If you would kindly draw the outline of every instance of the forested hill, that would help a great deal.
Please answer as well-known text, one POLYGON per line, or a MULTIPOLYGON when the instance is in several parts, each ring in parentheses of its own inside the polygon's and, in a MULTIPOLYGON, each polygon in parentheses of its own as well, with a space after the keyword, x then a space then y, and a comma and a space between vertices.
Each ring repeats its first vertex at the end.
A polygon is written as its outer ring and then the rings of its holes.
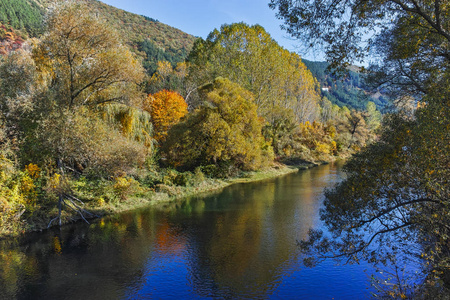
POLYGON ((136 50, 146 54, 148 58, 144 63, 144 67, 151 73, 155 72, 157 61, 166 60, 173 64, 184 60, 190 51, 196 37, 151 18, 131 13, 111 6, 95 0, 89 2, 95 6, 106 19, 112 23, 121 34, 124 40, 132 46, 136 50))
POLYGON ((338 79, 327 70, 329 63, 327 62, 319 62, 302 59, 303 62, 320 83, 322 90, 322 95, 328 98, 333 104, 337 104, 341 107, 345 106, 357 109, 365 109, 368 101, 374 102, 379 110, 383 110, 388 104, 388 98, 379 93, 375 94, 371 94, 365 85, 361 75, 356 70, 356 68, 349 70, 346 78, 342 79, 338 79))
POLYGON ((0 22, 5 26, 9 25, 16 30, 21 30, 23 35, 36 36, 42 33, 42 26, 44 10, 41 6, 31 0, 2 0, 0 3, 0 22))
MULTIPOLYGON (((105 19, 109 21, 120 34, 124 42, 143 58, 143 65, 150 75, 156 71, 158 61, 168 61, 173 65, 184 60, 192 48, 195 37, 180 30, 160 22, 152 18, 127 12, 96 0, 89 0, 88 4, 94 7, 105 19)), ((51 3, 63 1, 64 0, 0 0, 0 52, 16 49, 28 37, 38 37, 43 31, 43 16, 51 3)), ((322 95, 328 98, 333 103, 341 107, 346 106, 350 108, 365 109, 368 101, 373 101, 381 111, 388 101, 383 96, 371 97, 366 91, 359 74, 353 71, 349 71, 349 77, 344 80, 337 80, 325 70, 328 66, 328 62, 315 62, 303 60, 305 64, 322 85, 322 95)))
MULTIPOLYGON (((97 9, 102 16, 112 24, 121 35, 124 42, 128 44, 133 50, 144 57, 144 66, 151 75, 156 69, 156 61, 165 60, 173 64, 183 61, 192 48, 195 37, 180 30, 167 25, 149 17, 134 14, 108 5, 96 0, 91 0, 87 2, 97 9)), ((45 8, 55 1, 45 0, 1 0, 0 5, 0 23, 11 26, 17 32, 21 32, 23 36, 38 36, 42 33, 43 23, 43 15, 45 12, 45 8)))

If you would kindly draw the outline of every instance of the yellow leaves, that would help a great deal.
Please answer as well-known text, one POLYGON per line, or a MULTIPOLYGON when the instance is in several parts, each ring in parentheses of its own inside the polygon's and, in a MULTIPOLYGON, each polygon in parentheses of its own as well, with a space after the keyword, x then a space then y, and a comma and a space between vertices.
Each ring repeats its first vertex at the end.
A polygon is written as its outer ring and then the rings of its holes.
POLYGON ((62 253, 62 249, 61 242, 58 236, 54 236, 52 240, 53 251, 58 254, 60 254, 62 253))
POLYGON ((127 178, 123 176, 118 176, 115 180, 113 187, 115 194, 122 200, 126 200, 127 198, 132 192, 134 188, 137 184, 135 180, 132 178, 127 178))
POLYGON ((120 102, 133 103, 139 96, 136 85, 142 81, 144 77, 143 67, 127 47, 121 44, 115 32, 110 25, 103 20, 87 6, 83 2, 68 1, 57 6, 50 14, 48 18, 48 32, 43 36, 42 41, 34 50, 34 58, 40 74, 51 74, 51 78, 59 78, 50 82, 50 88, 58 93, 52 97, 59 105, 73 108, 78 106, 91 105, 113 101, 120 102))
MULTIPOLYGON (((304 114, 303 111, 310 113, 315 110, 320 98, 315 89, 314 78, 301 60, 300 56, 280 47, 260 25, 250 26, 244 23, 237 23, 229 25, 225 25, 211 33, 206 41, 196 43, 191 54, 191 77, 198 81, 197 85, 202 85, 213 80, 219 75, 233 81, 254 94, 255 102, 258 106, 258 114, 268 119, 273 119, 276 110, 282 108, 292 109, 297 115, 304 114)), ((303 121, 308 118, 302 116, 298 116, 303 121)))
POLYGON ((330 150, 332 151, 333 155, 337 155, 337 143, 333 140, 332 142, 331 140, 331 145, 330 150))
POLYGON ((48 181, 48 185, 51 189, 55 190, 58 189, 61 183, 61 179, 62 179, 60 174, 56 173, 52 175, 48 181))
POLYGON ((200 165, 228 166, 222 175, 226 177, 234 165, 238 169, 255 170, 273 159, 272 148, 265 143, 261 133, 262 123, 256 112, 256 105, 252 103, 252 94, 238 85, 224 78, 217 78, 212 84, 204 86, 199 91, 203 98, 205 104, 192 113, 181 123, 174 126, 163 147, 163 151, 167 156, 170 164, 193 169, 200 165))
POLYGON ((26 175, 21 178, 20 183, 21 192, 26 195, 31 193, 34 190, 35 186, 33 180, 28 176, 26 175))
POLYGON ((167 135, 167 131, 183 117, 187 114, 187 104, 181 95, 175 92, 166 90, 163 90, 152 95, 149 95, 145 103, 145 109, 151 114, 154 127, 154 138, 160 142, 164 140, 167 135))
POLYGON ((162 76, 164 78, 168 77, 172 72, 173 71, 172 66, 169 61, 158 61, 157 64, 157 71, 161 77, 162 76))
POLYGON ((326 144, 319 142, 316 143, 316 149, 314 149, 320 153, 329 154, 330 152, 330 146, 326 144))
POLYGON ((40 172, 41 172, 40 168, 36 165, 32 163, 29 164, 25 166, 25 170, 31 177, 36 179, 40 177, 40 172))

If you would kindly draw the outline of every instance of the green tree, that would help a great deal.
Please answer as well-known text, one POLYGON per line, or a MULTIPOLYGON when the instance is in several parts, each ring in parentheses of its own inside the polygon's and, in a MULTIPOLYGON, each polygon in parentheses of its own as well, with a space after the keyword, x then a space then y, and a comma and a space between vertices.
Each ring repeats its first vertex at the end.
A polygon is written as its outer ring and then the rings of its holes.
POLYGON ((35 37, 42 33, 43 25, 43 17, 42 8, 38 4, 33 1, 19 0, 3 0, 0 4, 0 23, 12 25, 11 26, 15 29, 23 31, 30 35, 35 37))
POLYGON ((316 90, 316 81, 297 54, 291 53, 279 46, 261 26, 257 25, 252 26, 242 23, 237 23, 229 25, 223 25, 220 29, 212 31, 206 40, 197 40, 188 58, 189 63, 189 77, 199 86, 210 82, 219 76, 227 78, 253 93, 255 98, 255 103, 258 107, 258 114, 264 117, 267 121, 272 122, 273 112, 280 108, 292 110, 296 119, 301 122, 313 120, 317 116, 319 96, 316 90))
POLYGON ((373 102, 369 101, 367 104, 366 109, 366 122, 369 129, 369 130, 374 131, 378 129, 381 125, 382 117, 381 113, 377 110, 376 106, 373 102))
POLYGON ((266 166, 274 158, 271 154, 271 147, 266 144, 261 134, 262 124, 256 113, 256 106, 253 102, 253 95, 238 85, 222 78, 217 78, 213 83, 203 86, 200 90, 204 104, 188 115, 185 120, 173 126, 170 130, 166 141, 162 148, 164 154, 171 165, 184 169, 193 169, 198 166, 204 166, 213 165, 216 170, 221 170, 216 175, 228 176, 235 169, 254 170, 266 166))

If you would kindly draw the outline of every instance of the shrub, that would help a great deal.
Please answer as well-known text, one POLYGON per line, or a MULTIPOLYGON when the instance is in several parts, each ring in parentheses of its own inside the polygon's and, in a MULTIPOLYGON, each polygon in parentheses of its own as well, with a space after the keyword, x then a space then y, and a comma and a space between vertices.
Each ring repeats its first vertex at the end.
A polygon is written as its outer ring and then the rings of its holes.
POLYGON ((218 78, 212 84, 204 86, 200 90, 205 103, 183 121, 174 126, 169 132, 167 139, 163 146, 162 151, 170 165, 180 170, 193 170, 199 166, 215 165, 215 171, 211 166, 201 170, 209 176, 228 176, 238 170, 254 170, 268 165, 273 159, 273 152, 271 146, 266 143, 261 133, 262 125, 262 120, 258 118, 252 94, 239 86, 226 79, 218 78))

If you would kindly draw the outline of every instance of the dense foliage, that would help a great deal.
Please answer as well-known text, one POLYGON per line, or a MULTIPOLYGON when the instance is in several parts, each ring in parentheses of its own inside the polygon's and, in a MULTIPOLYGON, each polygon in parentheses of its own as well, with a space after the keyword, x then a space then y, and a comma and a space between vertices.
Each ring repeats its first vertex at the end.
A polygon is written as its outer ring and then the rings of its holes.
MULTIPOLYGON (((253 93, 258 110, 258 115, 266 120, 263 130, 264 136, 272 145, 276 155, 281 158, 298 157, 307 160, 328 159, 332 156, 344 153, 350 148, 355 149, 354 134, 345 126, 350 120, 350 110, 346 107, 340 108, 325 98, 320 98, 319 85, 297 54, 289 52, 278 45, 260 25, 251 26, 241 23, 221 26, 221 30, 215 30, 211 32, 206 40, 198 40, 188 58, 189 64, 188 80, 198 86, 209 82, 216 76, 221 76, 237 83, 242 87, 253 93), (304 124, 313 124, 315 129, 308 133, 311 141, 307 142, 305 138, 300 137, 306 133, 301 129, 304 124), (333 132, 333 137, 323 138, 328 134, 328 130, 315 130, 319 128, 330 128, 333 132)), ((369 135, 365 134, 358 146, 363 146, 369 135)), ((195 101, 190 100, 191 105, 195 106, 195 101)))
POLYGON ((313 121, 316 116, 319 98, 316 88, 316 82, 301 60, 299 56, 280 47, 260 25, 250 26, 243 23, 237 23, 229 25, 224 25, 218 30, 212 31, 206 40, 198 39, 188 58, 190 65, 190 75, 193 81, 200 85, 207 83, 218 76, 227 78, 253 93, 258 107, 258 113, 270 122, 277 111, 283 108, 293 111, 297 121, 303 122, 308 121, 313 121))
POLYGON ((166 90, 163 90, 154 94, 150 94, 146 100, 145 109, 151 114, 154 134, 154 138, 159 142, 162 142, 166 138, 168 130, 182 118, 187 114, 187 105, 182 96, 175 92, 166 90))
POLYGON ((261 133, 262 123, 256 114, 257 107, 254 103, 253 95, 238 85, 222 78, 217 78, 214 82, 201 88, 203 104, 199 107, 184 120, 171 129, 163 149, 169 163, 176 167, 184 169, 193 169, 199 166, 212 166, 213 170, 206 171, 221 176, 226 176, 233 173, 235 169, 254 170, 267 166, 272 161, 271 147, 266 144, 261 133))
MULTIPOLYGON (((139 92, 138 84, 144 79, 143 68, 127 48, 121 45, 116 33, 105 22, 82 3, 75 3, 70 1, 55 8, 48 17, 48 29, 34 48, 32 53, 23 50, 12 52, 3 58, 0 70, 2 87, 0 95, 1 115, 5 142, 15 155, 6 158, 6 162, 14 158, 12 166, 28 165, 30 162, 43 172, 43 179, 36 193, 42 196, 40 204, 34 203, 34 210, 25 210, 28 214, 39 207, 43 208, 53 199, 52 195, 58 196, 59 216, 61 222, 61 208, 63 204, 68 208, 82 211, 81 207, 75 202, 70 181, 72 176, 88 176, 96 178, 105 178, 133 172, 138 165, 143 163, 148 152, 147 140, 138 138, 137 134, 129 134, 112 116, 117 110, 109 108, 113 103, 131 106, 142 103, 143 94, 139 92)), ((146 113, 136 112, 134 118, 136 122, 141 124, 137 129, 152 130, 148 118, 138 117, 146 113)), ((9 206, 22 205, 19 192, 18 198, 8 197, 9 206)), ((11 176, 21 173, 16 169, 11 176)), ((38 188, 32 180, 29 185, 38 188)), ((126 114, 120 121, 128 119, 126 114)))
MULTIPOLYGON (((198 39, 188 61, 179 61, 186 55, 182 50, 176 59, 166 47, 172 35, 170 28, 152 19, 123 12, 96 1, 75 1, 53 2, 52 10, 48 10, 43 34, 25 42, 13 28, 4 25, 0 66, 0 235, 18 232, 21 225, 25 230, 38 229, 79 218, 94 217, 92 209, 101 214, 129 204, 134 195, 141 202, 149 201, 156 195, 179 195, 180 187, 206 190, 209 184, 219 184, 218 177, 241 176, 270 166, 275 161, 328 161, 348 155, 374 140, 381 117, 374 104, 369 102, 364 112, 341 107, 320 96, 319 85, 298 56, 282 48, 259 26, 249 26, 243 23, 227 25, 212 32, 206 41, 198 39), (158 47, 151 38, 159 33, 164 39, 158 47), (147 61, 138 57, 148 51, 147 61), (153 74, 146 76, 144 67, 153 74)), ((188 50, 191 37, 185 35, 171 46, 188 50)), ((52 2, 42 0, 38 3, 45 8, 52 2)))
POLYGON ((321 215, 331 236, 312 230, 309 241, 301 243, 302 250, 309 254, 313 262, 328 257, 343 257, 352 262, 364 259, 394 269, 391 280, 378 296, 389 298, 411 298, 448 299, 450 284, 450 252, 448 220, 449 210, 449 142, 450 130, 449 115, 450 15, 448 1, 389 0, 385 1, 297 1, 271 0, 271 6, 278 9, 278 14, 285 22, 288 32, 297 37, 305 37, 311 43, 320 42, 326 45, 328 56, 334 66, 347 64, 355 58, 363 58, 370 46, 380 58, 378 65, 369 68, 369 75, 372 80, 396 95, 398 111, 385 119, 380 140, 352 158, 345 167, 348 173, 348 178, 328 193, 321 215), (401 275, 408 272, 408 259, 418 259, 422 272, 411 282, 401 275), (366 45, 360 40, 372 29, 374 34, 372 41, 366 45), (351 14, 351 18, 341 18, 347 11, 351 14))
MULTIPOLYGON (((32 0, 2 0, 0 4, 0 24, 13 26, 12 27, 17 30, 20 30, 34 37, 42 33, 43 25, 43 11, 41 7, 32 0)), ((1 37, 1 31, 0 34, 1 37)))

